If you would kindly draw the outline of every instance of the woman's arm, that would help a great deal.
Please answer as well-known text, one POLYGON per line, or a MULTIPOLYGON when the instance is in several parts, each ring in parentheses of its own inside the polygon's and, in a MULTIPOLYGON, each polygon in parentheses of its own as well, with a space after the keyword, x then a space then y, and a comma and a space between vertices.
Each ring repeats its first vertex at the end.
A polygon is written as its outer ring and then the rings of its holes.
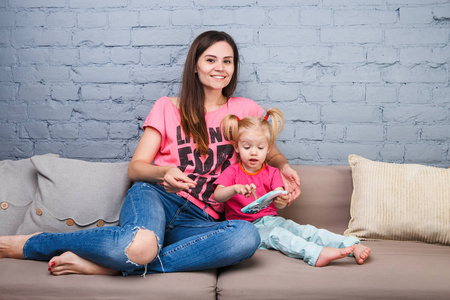
POLYGON ((161 134, 155 129, 151 127, 146 127, 128 167, 128 176, 133 181, 137 181, 158 182, 162 181, 167 171, 171 166, 158 167, 151 164, 161 145, 161 134))
POLYGON ((287 165, 288 165, 288 162, 284 155, 280 152, 276 145, 273 145, 271 148, 269 154, 268 152, 267 160, 268 164, 279 169, 281 172, 281 169, 287 165))
POLYGON ((128 175, 131 181, 163 182, 166 191, 175 193, 182 190, 186 190, 195 187, 196 183, 175 166, 156 166, 152 164, 153 160, 160 148, 161 144, 161 134, 155 129, 151 127, 146 127, 128 167, 128 175))
POLYGON ((300 179, 297 172, 289 166, 287 159, 284 157, 276 146, 277 145, 273 145, 268 155, 267 160, 268 164, 279 169, 282 176, 285 187, 285 190, 289 192, 290 199, 288 205, 293 201, 300 196, 301 192, 300 187, 300 179))

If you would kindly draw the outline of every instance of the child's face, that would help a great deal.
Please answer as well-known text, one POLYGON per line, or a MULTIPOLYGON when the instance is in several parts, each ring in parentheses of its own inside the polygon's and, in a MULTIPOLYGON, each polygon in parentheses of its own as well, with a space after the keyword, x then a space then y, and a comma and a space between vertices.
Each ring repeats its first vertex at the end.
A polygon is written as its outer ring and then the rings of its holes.
POLYGON ((235 148, 236 152, 239 153, 242 164, 245 170, 251 173, 253 173, 261 169, 262 165, 265 161, 268 153, 270 150, 268 141, 267 136, 264 131, 260 130, 256 130, 246 131, 241 134, 237 145, 235 148))

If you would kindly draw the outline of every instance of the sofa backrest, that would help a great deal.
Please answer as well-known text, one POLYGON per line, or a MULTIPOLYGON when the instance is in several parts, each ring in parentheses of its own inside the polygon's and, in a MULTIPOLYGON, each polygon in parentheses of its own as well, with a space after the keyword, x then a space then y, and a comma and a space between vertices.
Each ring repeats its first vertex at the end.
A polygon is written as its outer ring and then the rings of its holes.
POLYGON ((347 229, 350 218, 350 209, 351 197, 353 188, 351 170, 349 166, 311 166, 293 165, 292 167, 298 172, 301 180, 301 195, 288 207, 277 212, 285 218, 291 219, 301 224, 310 224, 320 228, 324 228, 341 234, 347 229))
MULTIPOLYGON (((282 216, 302 224, 310 224, 320 228, 325 228, 341 234, 347 228, 350 217, 350 203, 353 186, 350 166, 311 166, 293 165, 294 169, 298 172, 301 179, 301 196, 288 207, 278 211, 282 216)), ((30 205, 37 194, 38 187, 36 179, 37 171, 29 159, 18 161, 1 161, 0 177, 4 178, 0 195, 2 206, 0 210, 0 231, 1 235, 14 234, 19 226, 23 227, 25 214, 31 209, 30 205), (20 175, 30 177, 24 180, 20 175), (8 183, 6 179, 13 181, 8 183)), ((66 161, 50 155, 41 158, 66 161)), ((126 165, 122 174, 126 175, 126 165)), ((35 216, 33 209, 29 214, 35 216)), ((76 175, 71 170, 70 174, 76 175)), ((70 229, 75 230, 74 225, 70 229)), ((41 230, 48 230, 46 227, 41 230)))

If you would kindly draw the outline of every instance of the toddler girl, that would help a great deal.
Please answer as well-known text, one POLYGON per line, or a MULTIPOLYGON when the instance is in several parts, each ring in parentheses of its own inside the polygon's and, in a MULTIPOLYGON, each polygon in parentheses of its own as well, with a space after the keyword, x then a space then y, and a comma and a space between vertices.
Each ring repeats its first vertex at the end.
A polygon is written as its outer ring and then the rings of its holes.
POLYGON ((370 249, 362 245, 356 237, 347 237, 322 229, 318 229, 311 225, 301 225, 277 215, 277 209, 286 208, 289 199, 288 195, 279 196, 267 207, 253 214, 241 213, 241 209, 268 192, 274 190, 284 190, 284 185, 279 170, 266 164, 267 155, 274 144, 277 134, 282 130, 284 123, 283 115, 279 109, 273 108, 268 110, 265 117, 248 117, 241 119, 234 115, 227 115, 222 121, 221 126, 225 137, 232 142, 241 162, 229 166, 215 181, 215 188, 214 197, 217 202, 226 202, 225 213, 226 219, 231 220, 241 219, 251 222, 257 227, 261 238, 260 249, 276 249, 293 258, 300 258, 312 266, 320 267, 325 266, 334 260, 353 255, 358 264, 362 264, 370 254, 370 249), (272 124, 267 120, 270 116, 272 124))

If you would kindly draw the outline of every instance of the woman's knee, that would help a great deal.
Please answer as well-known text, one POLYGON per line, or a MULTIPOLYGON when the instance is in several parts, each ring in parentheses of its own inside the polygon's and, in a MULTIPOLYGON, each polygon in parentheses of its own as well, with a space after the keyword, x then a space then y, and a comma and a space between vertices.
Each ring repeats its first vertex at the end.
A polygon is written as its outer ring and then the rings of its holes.
POLYGON ((165 221, 165 214, 164 207, 157 192, 155 191, 153 186, 150 184, 142 182, 136 182, 129 190, 126 198, 121 210, 119 220, 120 226, 124 228, 145 228, 149 229, 159 236, 160 236, 164 233, 165 221))
POLYGON ((259 245, 261 240, 260 235, 256 227, 251 223, 246 221, 238 220, 230 221, 233 227, 234 226, 236 231, 235 235, 236 243, 242 247, 252 255, 255 252, 259 245))
POLYGON ((159 250, 158 239, 156 235, 152 231, 145 229, 139 229, 134 236, 132 241, 125 251, 126 254, 129 260, 134 263, 139 265, 143 265, 147 264, 155 259, 157 255, 159 250))

